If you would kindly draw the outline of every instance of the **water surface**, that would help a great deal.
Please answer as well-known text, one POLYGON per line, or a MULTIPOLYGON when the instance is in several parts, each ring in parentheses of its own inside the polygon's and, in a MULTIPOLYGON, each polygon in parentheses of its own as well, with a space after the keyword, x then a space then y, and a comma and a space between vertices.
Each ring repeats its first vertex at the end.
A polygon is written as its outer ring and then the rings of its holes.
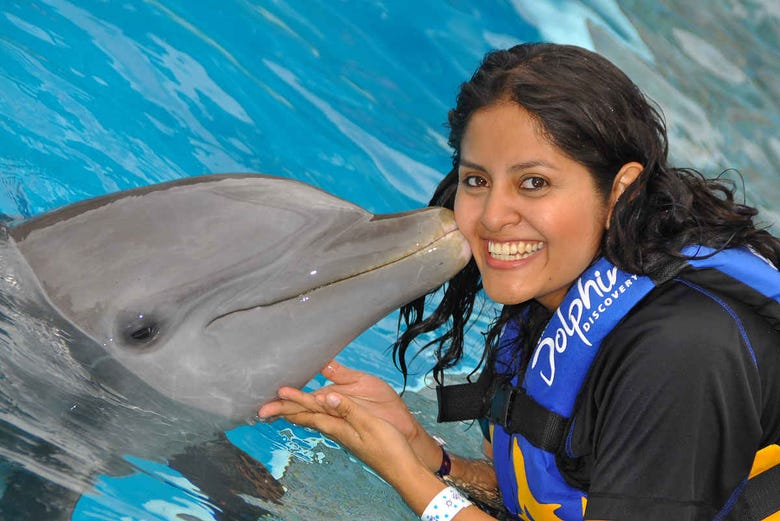
MULTIPOLYGON (((289 2, 228 0, 203 2, 173 1, 118 2, 46 0, 17 2, 2 0, 0 12, 0 212, 20 220, 89 197, 163 181, 216 172, 261 172, 304 180, 380 214, 422 207, 450 163, 445 122, 459 83, 469 77, 486 50, 539 39, 575 44, 599 51, 623 68, 663 109, 669 125, 672 156, 680 166, 693 166, 712 176, 733 168, 742 175, 745 199, 760 208, 762 221, 778 230, 780 142, 780 9, 774 0, 746 1, 533 0, 480 3, 480 8, 463 1, 323 1, 289 2)), ((228 439, 266 465, 288 490, 281 504, 261 504, 273 519, 375 518, 416 519, 390 488, 353 458, 317 434, 280 423, 242 427, 228 432, 228 439)), ((131 466, 130 475, 72 476, 95 485, 79 502, 73 519, 213 520, 216 508, 192 484, 160 461, 142 459, 120 447, 105 447, 131 466)), ((26 315, 12 277, 4 273, 0 309, 0 381, 12 382, 15 369, 28 368, 55 388, 90 394, 96 406, 112 401, 61 368, 61 358, 37 359, 42 348, 68 344, 45 322, 26 315)), ((339 356, 342 361, 401 384, 385 350, 394 338, 397 317, 390 316, 360 337, 339 356)), ((0 422, 15 440, 30 436, 66 445, 61 433, 36 432, 26 418, 36 403, 20 386, 5 385, 0 422)), ((444 432, 457 450, 475 452, 479 434, 462 426, 449 426, 444 432)), ((478 358, 482 329, 492 316, 490 305, 469 334, 470 353, 463 370, 478 358)), ((433 424, 431 393, 409 393, 413 409, 433 424)), ((413 389, 422 391, 430 357, 416 360, 413 389)), ((19 464, 21 450, 7 443, 0 455, 19 464)), ((39 471, 46 479, 67 481, 70 477, 39 471)))

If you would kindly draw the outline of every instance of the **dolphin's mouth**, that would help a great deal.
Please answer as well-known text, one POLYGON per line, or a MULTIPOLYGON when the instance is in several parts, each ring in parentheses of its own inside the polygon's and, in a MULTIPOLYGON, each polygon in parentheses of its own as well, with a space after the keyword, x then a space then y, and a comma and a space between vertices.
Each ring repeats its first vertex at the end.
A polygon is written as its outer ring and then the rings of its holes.
POLYGON ((314 286, 290 296, 286 296, 273 300, 266 301, 260 304, 239 307, 215 316, 206 324, 204 329, 208 329, 221 320, 233 315, 258 309, 268 308, 298 299, 304 299, 307 295, 322 289, 381 270, 427 251, 432 252, 442 244, 451 240, 460 244, 464 257, 469 258, 470 252, 467 242, 453 221, 444 225, 442 233, 428 243, 409 251, 403 255, 393 258, 384 263, 376 264, 343 277, 334 279, 324 283, 314 286))

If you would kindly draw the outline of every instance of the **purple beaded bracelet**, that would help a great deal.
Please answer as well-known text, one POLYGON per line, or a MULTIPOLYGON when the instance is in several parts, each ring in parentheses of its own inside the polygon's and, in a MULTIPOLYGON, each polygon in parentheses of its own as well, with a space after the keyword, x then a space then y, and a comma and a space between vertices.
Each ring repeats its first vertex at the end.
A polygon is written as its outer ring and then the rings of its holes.
POLYGON ((450 474, 451 470, 451 460, 449 455, 442 445, 441 447, 442 453, 442 461, 440 467, 438 471, 436 471, 436 475, 441 478, 450 474))

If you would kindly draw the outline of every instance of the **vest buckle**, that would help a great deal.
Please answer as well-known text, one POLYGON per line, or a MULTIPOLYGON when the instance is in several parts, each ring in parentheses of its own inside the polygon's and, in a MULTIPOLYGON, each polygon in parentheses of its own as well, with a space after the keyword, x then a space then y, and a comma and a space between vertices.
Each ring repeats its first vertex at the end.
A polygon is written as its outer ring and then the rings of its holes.
POLYGON ((523 388, 516 388, 504 383, 496 389, 490 405, 489 418, 491 422, 501 425, 508 433, 516 432, 513 423, 513 406, 516 399, 517 395, 524 392, 523 388))

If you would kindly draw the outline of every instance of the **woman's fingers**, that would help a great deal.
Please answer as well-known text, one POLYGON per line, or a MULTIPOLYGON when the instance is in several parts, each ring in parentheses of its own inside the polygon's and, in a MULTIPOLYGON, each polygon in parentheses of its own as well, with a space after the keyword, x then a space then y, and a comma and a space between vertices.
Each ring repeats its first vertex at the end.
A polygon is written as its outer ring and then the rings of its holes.
POLYGON ((323 395, 319 395, 317 399, 324 413, 330 416, 337 417, 341 419, 354 428, 359 426, 354 425, 353 411, 355 407, 355 403, 348 398, 335 392, 331 392, 323 395))
POLYGON ((318 398, 330 420, 320 419, 330 430, 329 435, 338 441, 386 480, 392 482, 405 474, 415 465, 422 465, 405 436, 391 424, 376 416, 371 411, 349 397, 336 393, 330 393, 318 398), (340 422, 330 422, 338 418, 340 422))
POLYGON ((374 431, 385 422, 373 414, 367 409, 348 397, 337 393, 329 393, 325 395, 317 398, 324 411, 331 416, 337 416, 344 419, 361 437, 374 431))
POLYGON ((292 393, 280 392, 280 394, 288 396, 291 403, 285 404, 283 417, 294 424, 314 429, 338 441, 349 448, 360 447, 354 443, 360 440, 360 434, 347 417, 353 417, 354 402, 335 393, 317 396, 304 393, 292 393), (305 400, 300 394, 306 394, 305 400))
POLYGON ((384 381, 370 374, 344 366, 333 360, 322 369, 321 373, 333 383, 317 391, 317 394, 336 392, 347 396, 359 402, 387 402, 398 398, 397 392, 384 381))
MULTIPOLYGON (((357 430, 371 429, 378 419, 385 420, 410 440, 417 437, 419 430, 415 421, 411 416, 405 404, 394 389, 381 379, 342 365, 332 359, 320 372, 333 383, 309 393, 290 387, 281 387, 278 392, 279 399, 264 405, 257 411, 261 419, 269 419, 282 417, 294 423, 317 428, 314 422, 319 421, 306 413, 323 413, 347 420, 357 430), (358 408, 357 417, 343 415, 353 415, 358 408), (365 418, 371 419, 367 424, 365 418), (329 401, 335 404, 328 406, 329 401)), ((326 429, 331 430, 330 420, 321 420, 328 421, 326 429)))
POLYGON ((282 417, 286 418, 291 415, 307 411, 323 412, 321 406, 317 401, 314 395, 289 387, 281 387, 277 393, 278 399, 264 404, 258 411, 258 416, 262 419, 268 419, 282 417))
POLYGON ((377 441, 377 429, 391 427, 354 401, 349 398, 338 393, 328 393, 317 398, 325 412, 312 420, 317 424, 315 428, 335 439, 351 451, 356 456, 371 466, 374 453, 378 450, 377 441))
POLYGON ((321 373, 324 376, 335 384, 342 385, 349 385, 357 382, 365 373, 345 366, 334 360, 332 360, 322 368, 321 373))

